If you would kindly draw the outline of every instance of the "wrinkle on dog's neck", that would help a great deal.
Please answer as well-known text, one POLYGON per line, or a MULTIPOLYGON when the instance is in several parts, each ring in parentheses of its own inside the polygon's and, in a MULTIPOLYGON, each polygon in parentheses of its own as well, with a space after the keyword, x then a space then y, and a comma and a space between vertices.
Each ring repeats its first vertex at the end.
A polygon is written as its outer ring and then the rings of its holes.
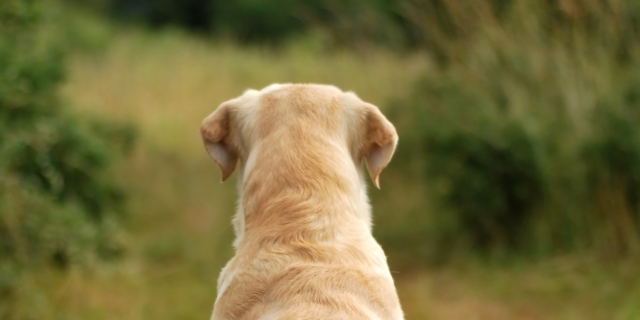
POLYGON ((243 230, 238 230, 238 237, 250 234, 253 240, 257 236, 265 241, 285 242, 306 237, 313 237, 314 241, 331 241, 335 238, 341 239, 369 234, 371 225, 370 216, 370 209, 359 170, 354 164, 346 148, 340 148, 338 144, 318 140, 309 143, 302 149, 285 148, 278 150, 266 148, 258 149, 254 155, 259 161, 254 161, 243 174, 241 190, 241 201, 237 219, 244 219, 235 224, 241 226, 243 230))

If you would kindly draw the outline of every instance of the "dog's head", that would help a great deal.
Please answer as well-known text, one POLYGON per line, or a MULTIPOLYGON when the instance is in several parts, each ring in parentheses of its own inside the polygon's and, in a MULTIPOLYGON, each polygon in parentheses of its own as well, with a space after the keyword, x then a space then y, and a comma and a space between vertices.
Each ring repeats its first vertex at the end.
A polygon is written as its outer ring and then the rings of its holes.
POLYGON ((245 163, 254 149, 267 137, 282 134, 299 137, 299 143, 304 143, 306 137, 328 140, 349 151, 354 164, 358 166, 364 161, 374 184, 379 188, 379 175, 389 162, 397 145, 398 138, 395 128, 384 116, 376 106, 364 102, 351 92, 343 92, 333 86, 319 85, 286 85, 270 85, 260 91, 248 90, 241 96, 223 103, 203 121, 200 131, 206 150, 221 169, 223 182, 232 174, 238 161, 245 163))

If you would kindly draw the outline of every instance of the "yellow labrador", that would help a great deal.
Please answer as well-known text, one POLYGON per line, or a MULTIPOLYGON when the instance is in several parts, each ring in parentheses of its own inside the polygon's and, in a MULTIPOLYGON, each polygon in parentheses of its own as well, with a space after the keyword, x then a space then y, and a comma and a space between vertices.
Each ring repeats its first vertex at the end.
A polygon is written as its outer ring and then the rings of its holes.
POLYGON ((375 185, 379 188, 378 177, 393 155, 398 140, 395 128, 375 106, 364 102, 351 92, 345 93, 333 86, 306 84, 274 84, 260 91, 248 90, 242 96, 224 103, 203 121, 200 131, 206 150, 221 169, 223 182, 230 176, 239 162, 239 185, 240 198, 234 224, 237 238, 234 243, 236 254, 221 271, 212 319, 221 320, 250 319, 403 319, 403 314, 383 250, 373 237, 371 231, 371 214, 362 167, 363 159, 375 185))

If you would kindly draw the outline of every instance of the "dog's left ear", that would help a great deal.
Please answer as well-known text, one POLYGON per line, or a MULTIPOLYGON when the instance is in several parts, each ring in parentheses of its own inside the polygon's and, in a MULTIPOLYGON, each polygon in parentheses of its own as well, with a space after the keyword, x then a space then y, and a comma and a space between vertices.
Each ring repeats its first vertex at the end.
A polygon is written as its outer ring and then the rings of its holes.
POLYGON ((204 120, 200 128, 200 134, 206 150, 210 156, 220 168, 222 175, 221 181, 225 181, 233 172, 236 166, 238 159, 237 153, 230 144, 230 123, 231 119, 230 110, 230 104, 224 103, 204 120))
POLYGON ((366 111, 366 142, 364 152, 364 158, 371 178, 375 186, 379 189, 379 176, 382 170, 387 166, 391 159, 395 150, 398 140, 398 136, 395 128, 391 123, 380 111, 376 106, 367 104, 366 111))

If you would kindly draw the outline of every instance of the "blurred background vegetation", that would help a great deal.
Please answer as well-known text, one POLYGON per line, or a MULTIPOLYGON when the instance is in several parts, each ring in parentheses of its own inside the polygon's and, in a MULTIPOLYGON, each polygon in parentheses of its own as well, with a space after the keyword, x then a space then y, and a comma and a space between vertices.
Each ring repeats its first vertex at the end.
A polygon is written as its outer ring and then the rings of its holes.
POLYGON ((399 130, 400 144, 390 167, 382 175, 382 191, 372 190, 376 235, 387 252, 408 319, 640 319, 640 61, 640 2, 632 0, 309 0, 181 0, 2 0, 0 10, 0 319, 201 319, 210 316, 219 270, 232 255, 230 221, 236 197, 234 183, 219 184, 219 173, 202 148, 197 132, 201 120, 222 102, 250 88, 258 89, 274 82, 313 82, 334 84, 380 106, 399 130))

